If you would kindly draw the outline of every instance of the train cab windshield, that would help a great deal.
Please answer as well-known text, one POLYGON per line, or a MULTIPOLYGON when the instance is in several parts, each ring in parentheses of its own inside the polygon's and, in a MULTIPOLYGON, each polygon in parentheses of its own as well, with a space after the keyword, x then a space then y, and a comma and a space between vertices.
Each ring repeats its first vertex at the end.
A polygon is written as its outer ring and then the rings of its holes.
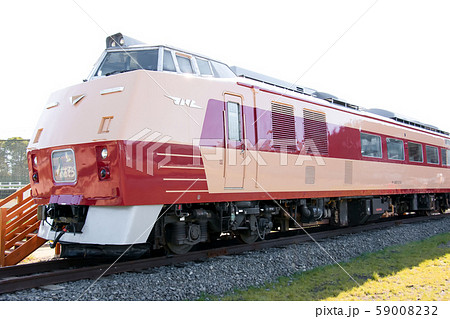
POLYGON ((109 76, 109 75, 142 69, 153 71, 157 71, 158 59, 158 49, 153 49, 149 50, 129 51, 124 51, 108 52, 105 57, 95 75, 96 76, 109 76))
POLYGON ((159 71, 194 74, 200 76, 205 76, 221 78, 230 78, 236 76, 227 65, 213 60, 179 51, 171 48, 163 47, 152 47, 154 48, 136 49, 124 49, 108 51, 106 53, 93 74, 93 77, 100 77, 137 70, 159 71))

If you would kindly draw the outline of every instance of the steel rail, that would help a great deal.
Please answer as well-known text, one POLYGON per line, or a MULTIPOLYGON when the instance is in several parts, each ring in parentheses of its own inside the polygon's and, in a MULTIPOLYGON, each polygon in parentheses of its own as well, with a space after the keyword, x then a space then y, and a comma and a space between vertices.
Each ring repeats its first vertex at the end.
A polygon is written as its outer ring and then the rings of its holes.
POLYGON ((92 265, 101 264, 101 262, 93 260, 83 259, 54 259, 54 260, 35 262, 24 264, 16 265, 12 266, 0 267, 0 290, 1 288, 1 284, 3 279, 10 277, 22 276, 59 270, 92 265))
POLYGON ((175 255, 134 260, 119 262, 110 267, 110 264, 93 265, 85 266, 86 261, 80 260, 59 260, 0 268, 0 293, 5 293, 48 285, 84 279, 95 279, 101 276, 133 271, 140 271, 145 269, 185 263, 186 262, 202 260, 223 255, 229 255, 238 254, 254 250, 258 250, 291 245, 311 241, 310 235, 317 240, 353 233, 384 228, 397 225, 421 222, 449 217, 450 214, 440 214, 442 215, 427 216, 387 221, 364 225, 317 232, 309 235, 305 234, 278 238, 264 241, 260 241, 250 244, 242 244, 190 252, 184 255, 175 255), (70 267, 79 267, 72 269, 66 269, 70 267))

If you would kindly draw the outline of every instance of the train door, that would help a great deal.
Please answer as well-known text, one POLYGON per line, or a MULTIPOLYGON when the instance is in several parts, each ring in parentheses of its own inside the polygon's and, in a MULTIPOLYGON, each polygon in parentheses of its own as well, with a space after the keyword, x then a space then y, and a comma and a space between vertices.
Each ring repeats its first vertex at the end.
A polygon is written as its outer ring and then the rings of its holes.
POLYGON ((224 157, 224 188, 243 188, 244 181, 245 167, 243 163, 246 154, 245 135, 245 127, 244 122, 245 118, 243 114, 243 99, 241 95, 228 93, 224 95, 225 99, 223 115, 224 113, 224 144, 225 148, 224 157))

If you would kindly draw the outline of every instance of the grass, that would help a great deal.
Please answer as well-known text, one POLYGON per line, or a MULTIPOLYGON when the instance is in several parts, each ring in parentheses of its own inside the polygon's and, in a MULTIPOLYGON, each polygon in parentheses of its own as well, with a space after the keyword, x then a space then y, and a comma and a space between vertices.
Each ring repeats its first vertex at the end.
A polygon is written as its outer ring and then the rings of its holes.
POLYGON ((263 287, 256 287, 243 291, 235 291, 224 297, 204 296, 202 300, 284 300, 288 301, 299 300, 397 300, 450 300, 449 292, 450 284, 450 233, 433 236, 428 239, 399 246, 392 246, 375 253, 365 254, 340 265, 359 283, 357 285, 338 265, 332 265, 320 267, 288 277, 283 277, 263 287))

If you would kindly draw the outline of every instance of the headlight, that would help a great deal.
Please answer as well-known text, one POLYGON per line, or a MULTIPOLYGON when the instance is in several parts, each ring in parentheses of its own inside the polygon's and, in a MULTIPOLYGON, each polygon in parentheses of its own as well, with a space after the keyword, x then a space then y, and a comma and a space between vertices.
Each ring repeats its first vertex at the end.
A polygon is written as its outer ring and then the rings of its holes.
POLYGON ((110 172, 108 167, 101 167, 99 170, 99 174, 100 180, 102 180, 110 178, 110 172))
POLYGON ((108 155, 108 151, 107 148, 103 148, 101 152, 101 155, 102 159, 106 159, 108 155))

